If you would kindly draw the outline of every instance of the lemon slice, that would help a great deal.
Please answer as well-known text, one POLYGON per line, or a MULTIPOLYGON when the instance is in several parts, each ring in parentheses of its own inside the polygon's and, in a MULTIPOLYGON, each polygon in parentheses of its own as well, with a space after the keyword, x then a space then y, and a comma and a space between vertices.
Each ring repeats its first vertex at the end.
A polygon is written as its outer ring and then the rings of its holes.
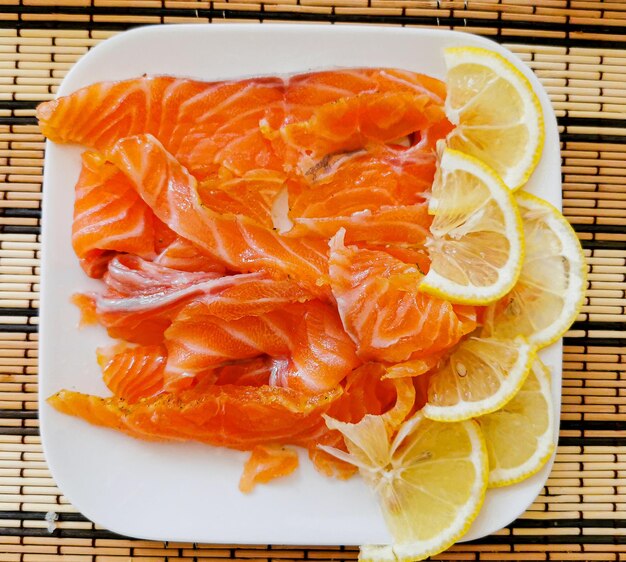
POLYGON ((431 259, 430 270, 420 284, 420 289, 453 302, 471 304, 486 304, 499 298, 511 290, 518 278, 523 256, 522 224, 513 196, 494 171, 478 160, 455 150, 445 149, 440 160, 429 203, 429 212, 435 216, 430 229, 432 236, 426 243, 431 259))
POLYGON ((490 338, 470 337, 458 345, 451 353, 443 364, 430 377, 428 389, 428 401, 422 410, 427 418, 442 421, 459 421, 490 413, 504 406, 522 386, 528 374, 535 355, 533 347, 521 337, 511 340, 501 340, 490 338))
POLYGON ((390 438, 388 426, 382 416, 367 415, 357 424, 344 423, 330 418, 326 419, 328 427, 340 431, 344 437, 348 453, 329 447, 322 447, 325 451, 357 466, 366 483, 376 492, 385 520, 393 538, 393 544, 382 546, 362 546, 359 559, 370 561, 409 561, 420 560, 447 549, 465 533, 481 508, 484 498, 488 473, 488 461, 483 437, 477 423, 473 420, 456 423, 441 423, 428 420, 419 412, 401 425, 395 437, 390 438))
POLYGON ((578 238, 570 225, 558 210, 548 203, 527 193, 519 192, 516 197, 522 218, 525 238, 525 256, 518 281, 510 293, 487 308, 484 315, 485 333, 499 338, 511 338, 521 335, 536 347, 543 347, 555 341, 565 333, 577 317, 583 303, 586 283, 586 264, 578 238))
POLYGON ((548 369, 537 358, 526 381, 516 396, 501 409, 493 413, 477 418, 486 439, 490 468, 488 486, 493 487, 501 487, 522 481, 538 471, 550 457, 554 450, 554 432, 555 418, 550 385, 550 375, 548 369))
POLYGON ((448 146, 479 158, 495 170, 510 189, 516 189, 526 182, 539 161, 544 141, 543 117, 540 103, 529 81, 517 68, 502 56, 490 50, 474 47, 446 48, 444 55, 447 71, 446 81, 447 85, 446 112, 449 120, 457 126, 447 138, 448 146))

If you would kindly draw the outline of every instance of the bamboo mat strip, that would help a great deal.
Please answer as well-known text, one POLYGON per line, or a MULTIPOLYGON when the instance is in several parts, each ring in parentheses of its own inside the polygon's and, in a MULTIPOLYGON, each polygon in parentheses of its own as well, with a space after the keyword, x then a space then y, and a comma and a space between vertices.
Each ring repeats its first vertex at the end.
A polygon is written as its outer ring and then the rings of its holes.
POLYGON ((624 322, 626 318, 626 194, 621 180, 626 164, 626 82, 621 74, 626 62, 625 38, 626 2, 545 0, 524 5, 516 1, 272 0, 263 3, 242 1, 232 2, 77 0, 56 1, 54 11, 46 0, 0 1, 0 276, 0 560, 107 560, 214 560, 228 558, 255 560, 290 559, 348 560, 357 558, 355 548, 330 548, 171 544, 123 539, 95 526, 76 512, 55 487, 42 456, 37 421, 37 312, 39 281, 38 265, 43 141, 34 124, 34 108, 38 102, 51 98, 67 70, 88 49, 116 32, 145 22, 242 21, 362 22, 464 29, 479 32, 503 42, 537 73, 550 95, 559 119, 562 143, 564 211, 581 238, 590 266, 590 282, 585 306, 565 341, 562 419, 560 443, 555 465, 543 492, 523 516, 501 532, 471 544, 457 546, 435 558, 445 560, 626 560, 626 369, 624 322), (56 532, 49 534, 45 514, 50 511, 60 514, 56 532))

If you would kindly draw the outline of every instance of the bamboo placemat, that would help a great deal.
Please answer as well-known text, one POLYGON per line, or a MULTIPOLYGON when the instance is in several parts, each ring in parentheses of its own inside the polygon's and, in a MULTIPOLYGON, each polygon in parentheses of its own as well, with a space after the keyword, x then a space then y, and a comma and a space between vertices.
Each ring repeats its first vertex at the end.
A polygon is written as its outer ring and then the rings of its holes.
POLYGON ((460 1, 384 0, 274 0, 200 1, 174 0, 0 0, 0 365, 0 561, 151 561, 241 559, 254 560, 289 559, 343 560, 357 558, 356 547, 302 547, 172 544, 125 539, 93 525, 69 504, 54 485, 42 455, 37 422, 37 324, 42 170, 44 142, 35 125, 34 109, 38 102, 51 98, 67 70, 88 49, 109 36, 141 24, 251 21, 378 24, 459 29, 489 36, 510 48, 537 73, 550 95, 558 116, 562 142, 564 211, 581 238, 590 266, 590 286, 583 312, 565 339, 563 403, 560 444, 554 468, 542 494, 522 517, 502 531, 478 541, 454 547, 436 559, 457 560, 626 560, 626 241, 626 2, 573 0, 518 2, 510 0, 460 1), (45 514, 57 513, 56 529, 50 533, 45 514))

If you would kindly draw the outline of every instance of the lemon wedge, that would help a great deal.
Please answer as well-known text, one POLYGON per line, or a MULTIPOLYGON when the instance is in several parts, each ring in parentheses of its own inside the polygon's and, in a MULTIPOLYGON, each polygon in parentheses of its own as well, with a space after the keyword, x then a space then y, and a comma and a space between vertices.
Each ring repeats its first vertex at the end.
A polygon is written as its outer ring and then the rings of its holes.
POLYGON ((579 314, 584 300, 587 268, 580 243, 571 226, 558 210, 543 200, 523 192, 517 192, 516 197, 521 215, 525 238, 525 256, 518 281, 512 290, 500 300, 487 308, 484 315, 485 333, 500 338, 513 338, 520 335, 537 347, 544 347, 554 342, 566 332, 579 314))
POLYGON ((445 148, 441 156, 429 203, 429 212, 435 216, 430 228, 432 237, 426 243, 431 259, 431 268, 420 284, 420 289, 453 302, 469 304, 487 304, 501 297, 512 289, 518 278, 523 257, 523 240, 521 219, 513 196, 494 171, 475 158, 454 150, 445 148))
POLYGON ((388 426, 382 416, 367 415, 359 423, 353 424, 340 422, 331 418, 326 419, 328 427, 343 433, 348 453, 329 447, 321 447, 327 452, 355 465, 366 482, 376 493, 386 522, 393 538, 393 544, 381 546, 362 546, 359 560, 376 562, 421 560, 446 549, 465 533, 477 515, 484 501, 488 472, 485 444, 478 424, 473 420, 456 423, 441 423, 429 420, 419 412, 402 424, 395 435, 390 434, 388 426))
POLYGON ((446 112, 448 118, 456 127, 447 138, 448 146, 479 158, 496 171, 510 189, 517 189, 526 182, 539 161, 544 142, 544 129, 541 105, 529 81, 517 68, 501 55, 487 49, 472 47, 446 48, 444 55, 447 71, 446 81, 447 85, 446 112))
POLYGON ((514 396, 524 383, 535 355, 533 347, 522 337, 511 340, 502 340, 472 336, 462 342, 450 353, 445 362, 431 374, 428 389, 428 401, 423 409, 424 415, 429 418, 440 421, 454 421, 465 420, 492 412, 502 407, 514 396))
POLYGON ((500 410, 477 419, 483 431, 486 441, 490 467, 488 485, 492 487, 501 487, 519 482, 533 475, 547 462, 554 450, 554 434, 555 418, 550 385, 550 375, 548 370, 540 360, 536 359, 524 384, 518 393, 500 410))

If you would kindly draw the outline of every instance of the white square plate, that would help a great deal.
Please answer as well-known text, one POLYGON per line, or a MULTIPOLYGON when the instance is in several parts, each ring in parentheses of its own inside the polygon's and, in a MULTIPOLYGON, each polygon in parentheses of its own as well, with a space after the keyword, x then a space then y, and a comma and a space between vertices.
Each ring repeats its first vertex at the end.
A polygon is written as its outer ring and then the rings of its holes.
MULTIPOLYGON (((87 517, 116 533, 149 539, 242 544, 344 544, 385 543, 391 540, 374 498, 358 476, 344 483, 318 475, 304 454, 299 470, 294 475, 258 489, 250 495, 240 494, 237 486, 246 454, 193 443, 144 443, 54 411, 44 399, 63 388, 107 395, 95 357, 95 347, 108 343, 105 331, 96 327, 78 331, 78 311, 69 303, 73 292, 92 290, 98 283, 85 277, 71 248, 71 228, 74 185, 79 173, 81 148, 47 143, 45 167, 41 320, 40 399, 41 429, 45 454, 55 480, 69 500, 87 517)), ((555 118, 546 93, 534 75, 509 52, 486 39, 456 32, 376 27, 271 25, 248 24, 217 26, 193 25, 140 28, 117 36, 95 47, 76 64, 60 86, 60 96, 97 81, 126 79, 147 73, 185 76, 210 81, 259 75, 291 73, 334 67, 398 67, 444 78, 443 48, 450 46, 467 45, 483 46, 501 52, 529 78, 541 101, 545 115, 546 141, 542 159, 529 184, 530 190, 560 207, 561 187, 559 144, 555 118)), ((515 486, 488 492, 484 508, 465 539, 479 538, 508 524, 531 504, 547 478, 549 465, 532 478, 515 486)), ((555 409, 560 406, 561 350, 560 342, 541 354, 551 368, 555 409)))

